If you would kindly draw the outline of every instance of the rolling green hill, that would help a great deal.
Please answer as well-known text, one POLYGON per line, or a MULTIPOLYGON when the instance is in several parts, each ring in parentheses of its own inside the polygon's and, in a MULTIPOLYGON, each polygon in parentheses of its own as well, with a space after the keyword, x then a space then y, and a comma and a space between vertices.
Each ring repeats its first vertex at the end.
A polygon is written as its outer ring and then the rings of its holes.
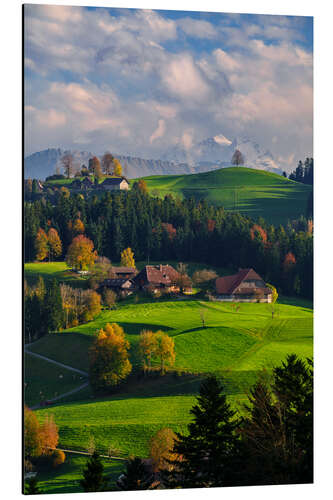
POLYGON ((96 331, 108 322, 116 322, 123 326, 131 346, 131 360, 134 366, 138 366, 137 347, 140 330, 148 328, 154 331, 162 329, 174 338, 176 354, 175 372, 158 379, 129 380, 119 393, 97 400, 89 398, 89 393, 85 392, 80 400, 64 402, 36 411, 40 419, 51 412, 60 428, 60 446, 84 451, 92 435, 99 450, 105 452, 110 445, 119 449, 122 455, 135 454, 147 457, 149 439, 158 429, 168 426, 176 430, 184 430, 190 418, 189 412, 202 380, 207 372, 213 372, 223 377, 227 394, 235 407, 245 400, 248 387, 252 384, 263 367, 269 369, 278 364, 290 353, 294 352, 304 358, 312 355, 313 342, 312 335, 312 308, 287 304, 277 304, 274 320, 271 316, 271 304, 242 303, 237 313, 229 303, 209 302, 193 300, 179 301, 151 302, 143 304, 123 304, 115 311, 104 311, 93 321, 60 333, 46 336, 31 346, 31 350, 78 368, 88 369, 87 351, 96 331), (206 329, 201 326, 200 309, 206 311, 206 329))
POLYGON ((264 171, 241 167, 230 167, 197 174, 156 176, 143 177, 147 184, 149 192, 163 197, 169 193, 184 199, 192 197, 198 200, 203 199, 215 205, 222 206, 229 211, 237 211, 254 218, 261 216, 270 222, 276 224, 284 223, 306 213, 307 200, 312 187, 292 181, 279 175, 264 171))

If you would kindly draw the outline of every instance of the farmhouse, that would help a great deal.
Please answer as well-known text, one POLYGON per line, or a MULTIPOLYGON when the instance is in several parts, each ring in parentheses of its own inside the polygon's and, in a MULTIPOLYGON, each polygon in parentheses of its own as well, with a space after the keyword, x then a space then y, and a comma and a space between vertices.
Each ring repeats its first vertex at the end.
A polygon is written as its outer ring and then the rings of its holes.
POLYGON ((128 190, 129 188, 129 183, 125 177, 113 177, 109 178, 106 178, 100 186, 102 189, 110 191, 117 190, 128 190))
POLYGON ((112 279, 107 279, 102 282, 100 286, 101 290, 103 287, 109 288, 118 294, 125 296, 130 295, 135 289, 136 288, 132 280, 124 278, 110 278, 112 279))
POLYGON ((238 273, 233 275, 217 278, 215 283, 216 293, 216 298, 220 300, 243 302, 266 302, 270 303, 272 300, 272 292, 270 288, 266 287, 265 283, 261 277, 251 268, 240 269, 238 273))
POLYGON ((121 266, 117 267, 111 267, 110 273, 109 274, 110 278, 117 279, 130 279, 135 277, 138 273, 138 272, 135 267, 130 267, 121 266))
POLYGON ((168 265, 161 265, 148 265, 143 268, 140 272, 134 279, 135 284, 142 290, 148 290, 154 292, 158 290, 162 290, 170 292, 179 292, 179 286, 177 283, 180 275, 172 266, 168 265))

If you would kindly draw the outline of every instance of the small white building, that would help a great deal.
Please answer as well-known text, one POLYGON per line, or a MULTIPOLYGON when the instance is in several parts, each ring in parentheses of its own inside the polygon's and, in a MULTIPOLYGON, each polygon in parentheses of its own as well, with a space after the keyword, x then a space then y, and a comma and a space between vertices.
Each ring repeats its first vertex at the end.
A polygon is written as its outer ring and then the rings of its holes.
POLYGON ((129 188, 129 183, 125 177, 112 177, 104 180, 100 187, 105 190, 111 191, 116 190, 128 190, 129 188))

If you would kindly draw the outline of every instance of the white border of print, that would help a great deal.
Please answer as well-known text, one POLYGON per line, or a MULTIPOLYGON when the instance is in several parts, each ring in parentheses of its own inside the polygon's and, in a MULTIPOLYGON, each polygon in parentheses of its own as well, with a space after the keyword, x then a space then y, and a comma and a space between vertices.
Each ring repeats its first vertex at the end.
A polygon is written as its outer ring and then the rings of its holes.
MULTIPOLYGON (((301 0, 273 0, 269 2, 261 0, 235 0, 226 2, 214 0, 94 1, 52 1, 32 3, 119 7, 189 10, 225 12, 300 15, 315 16, 315 121, 314 154, 316 165, 315 206, 315 220, 320 222, 315 228, 315 308, 316 412, 315 423, 316 449, 315 485, 238 488, 204 490, 186 490, 151 492, 126 492, 126 499, 140 500, 150 496, 155 499, 188 498, 200 499, 203 495, 216 500, 222 495, 230 499, 246 498, 259 500, 268 496, 273 500, 282 496, 287 499, 297 496, 304 499, 329 498, 328 492, 332 490, 330 453, 332 448, 331 413, 329 406, 331 396, 332 334, 331 304, 332 252, 332 237, 331 206, 329 202, 332 197, 332 93, 333 85, 331 61, 332 34, 331 19, 332 9, 329 2, 301 0)), ((21 285, 21 56, 21 1, 11 0, 2 5, 1 27, 0 31, 2 55, 1 97, 2 101, 1 132, 2 208, 0 212, 2 218, 1 231, 1 295, 2 315, 1 361, 2 401, 1 417, 2 447, 1 454, 2 496, 7 499, 21 497, 21 483, 21 333, 20 295, 21 285)), ((112 493, 113 499, 124 498, 124 494, 112 493)), ((94 498, 105 498, 104 494, 95 494, 94 498)), ((51 499, 64 498, 56 493, 51 499)), ((83 498, 82 494, 75 494, 75 499, 83 498)))

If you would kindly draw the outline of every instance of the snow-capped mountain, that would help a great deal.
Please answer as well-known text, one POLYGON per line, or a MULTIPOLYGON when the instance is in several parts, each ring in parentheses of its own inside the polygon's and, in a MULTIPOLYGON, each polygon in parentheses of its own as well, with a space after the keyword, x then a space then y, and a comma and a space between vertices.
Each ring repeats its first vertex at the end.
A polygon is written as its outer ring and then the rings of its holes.
MULTIPOLYGON (((246 167, 264 170, 282 174, 282 170, 275 161, 271 153, 260 148, 258 144, 247 137, 237 138, 231 140, 220 134, 201 141, 187 148, 179 144, 169 150, 159 159, 144 159, 137 156, 127 156, 114 154, 122 164, 124 175, 130 178, 152 175, 162 175, 183 174, 204 172, 231 165, 231 159, 235 149, 239 149, 244 157, 246 167)), ((63 173, 60 160, 64 153, 71 152, 74 158, 74 164, 78 167, 88 164, 89 159, 95 155, 90 152, 73 150, 69 151, 57 148, 40 151, 27 157, 24 159, 25 177, 42 179, 57 172, 63 173)))
POLYGON ((187 149, 179 144, 164 154, 162 158, 176 163, 185 161, 190 164, 195 171, 200 164, 211 164, 211 169, 226 166, 230 166, 233 153, 235 149, 239 149, 243 155, 245 162, 244 166, 258 169, 271 171, 279 174, 283 173, 280 167, 275 161, 271 152, 262 150, 256 142, 245 136, 231 140, 220 134, 194 144, 187 149))

